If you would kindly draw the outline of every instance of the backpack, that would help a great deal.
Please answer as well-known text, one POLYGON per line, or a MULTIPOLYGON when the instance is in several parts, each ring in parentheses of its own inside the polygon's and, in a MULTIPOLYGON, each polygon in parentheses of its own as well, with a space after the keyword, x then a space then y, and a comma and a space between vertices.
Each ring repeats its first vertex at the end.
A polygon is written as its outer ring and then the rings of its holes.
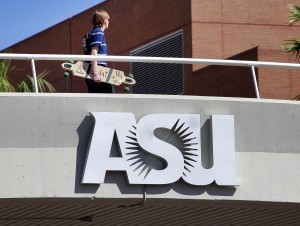
POLYGON ((82 48, 85 56, 86 55, 90 55, 91 48, 90 47, 90 39, 89 41, 91 34, 90 32, 89 32, 85 34, 82 41, 82 48))

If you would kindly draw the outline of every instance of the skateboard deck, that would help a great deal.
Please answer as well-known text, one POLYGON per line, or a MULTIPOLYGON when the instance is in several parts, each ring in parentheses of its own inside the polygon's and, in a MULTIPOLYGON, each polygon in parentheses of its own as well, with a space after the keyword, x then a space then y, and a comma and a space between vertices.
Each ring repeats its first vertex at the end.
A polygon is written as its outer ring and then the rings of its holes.
MULTIPOLYGON (((118 86, 122 84, 123 83, 127 85, 133 85, 137 82, 131 77, 125 76, 123 71, 105 67, 99 65, 97 66, 97 70, 98 74, 101 76, 101 82, 103 82, 118 86)), ((91 75, 91 71, 90 69, 90 73, 87 73, 90 65, 89 63, 80 61, 75 62, 77 63, 72 63, 66 62, 62 64, 62 68, 67 71, 70 71, 74 76, 78 76, 83 78, 92 79, 93 81, 93 75, 91 75)))

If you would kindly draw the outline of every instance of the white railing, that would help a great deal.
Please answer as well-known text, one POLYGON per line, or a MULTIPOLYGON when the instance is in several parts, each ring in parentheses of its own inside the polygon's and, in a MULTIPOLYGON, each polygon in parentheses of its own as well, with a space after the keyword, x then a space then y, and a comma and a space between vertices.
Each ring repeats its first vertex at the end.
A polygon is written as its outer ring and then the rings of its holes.
POLYGON ((250 67, 252 75, 256 96, 258 98, 260 98, 258 88, 255 71, 255 67, 260 67, 283 68, 300 68, 300 64, 290 63, 267 62, 253 61, 231 60, 206 59, 184 58, 157 57, 149 57, 127 56, 100 56, 78 55, 69 55, 47 54, 14 54, 0 53, 0 59, 22 60, 26 60, 31 61, 32 73, 33 73, 34 81, 35 92, 38 93, 37 81, 36 77, 35 64, 35 60, 59 60, 63 61, 72 60, 91 61, 95 60, 99 61, 118 62, 132 62, 155 63, 161 63, 184 64, 197 64, 214 65, 231 66, 235 66, 250 67))

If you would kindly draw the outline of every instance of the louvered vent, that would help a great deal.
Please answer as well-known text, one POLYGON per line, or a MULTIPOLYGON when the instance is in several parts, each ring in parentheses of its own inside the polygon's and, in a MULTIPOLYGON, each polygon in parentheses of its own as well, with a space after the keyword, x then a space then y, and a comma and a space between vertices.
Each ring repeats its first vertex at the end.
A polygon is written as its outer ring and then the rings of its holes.
MULTIPOLYGON (((184 66, 180 64, 173 64, 151 63, 131 63, 131 70, 137 82, 132 88, 133 93, 138 94, 183 94, 184 80, 184 66)), ((144 46, 138 49, 131 52, 131 56, 138 56, 161 57, 176 57, 178 58, 183 57, 183 32, 179 31, 144 46)))

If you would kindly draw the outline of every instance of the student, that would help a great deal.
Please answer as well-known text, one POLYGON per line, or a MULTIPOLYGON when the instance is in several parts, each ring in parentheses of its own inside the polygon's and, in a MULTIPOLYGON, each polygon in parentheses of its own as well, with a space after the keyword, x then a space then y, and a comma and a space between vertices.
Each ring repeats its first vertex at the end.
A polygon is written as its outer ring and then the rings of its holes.
MULTIPOLYGON (((107 46, 105 37, 104 32, 109 26, 109 22, 110 18, 108 14, 105 10, 95 11, 92 17, 92 22, 93 28, 90 34, 88 44, 88 50, 90 50, 90 55, 98 56, 101 55, 107 55, 107 46)), ((85 79, 88 89, 88 93, 114 93, 114 89, 112 85, 102 82, 100 76, 97 72, 97 64, 102 66, 107 67, 107 62, 99 61, 91 61, 91 70, 94 80, 85 79)))

